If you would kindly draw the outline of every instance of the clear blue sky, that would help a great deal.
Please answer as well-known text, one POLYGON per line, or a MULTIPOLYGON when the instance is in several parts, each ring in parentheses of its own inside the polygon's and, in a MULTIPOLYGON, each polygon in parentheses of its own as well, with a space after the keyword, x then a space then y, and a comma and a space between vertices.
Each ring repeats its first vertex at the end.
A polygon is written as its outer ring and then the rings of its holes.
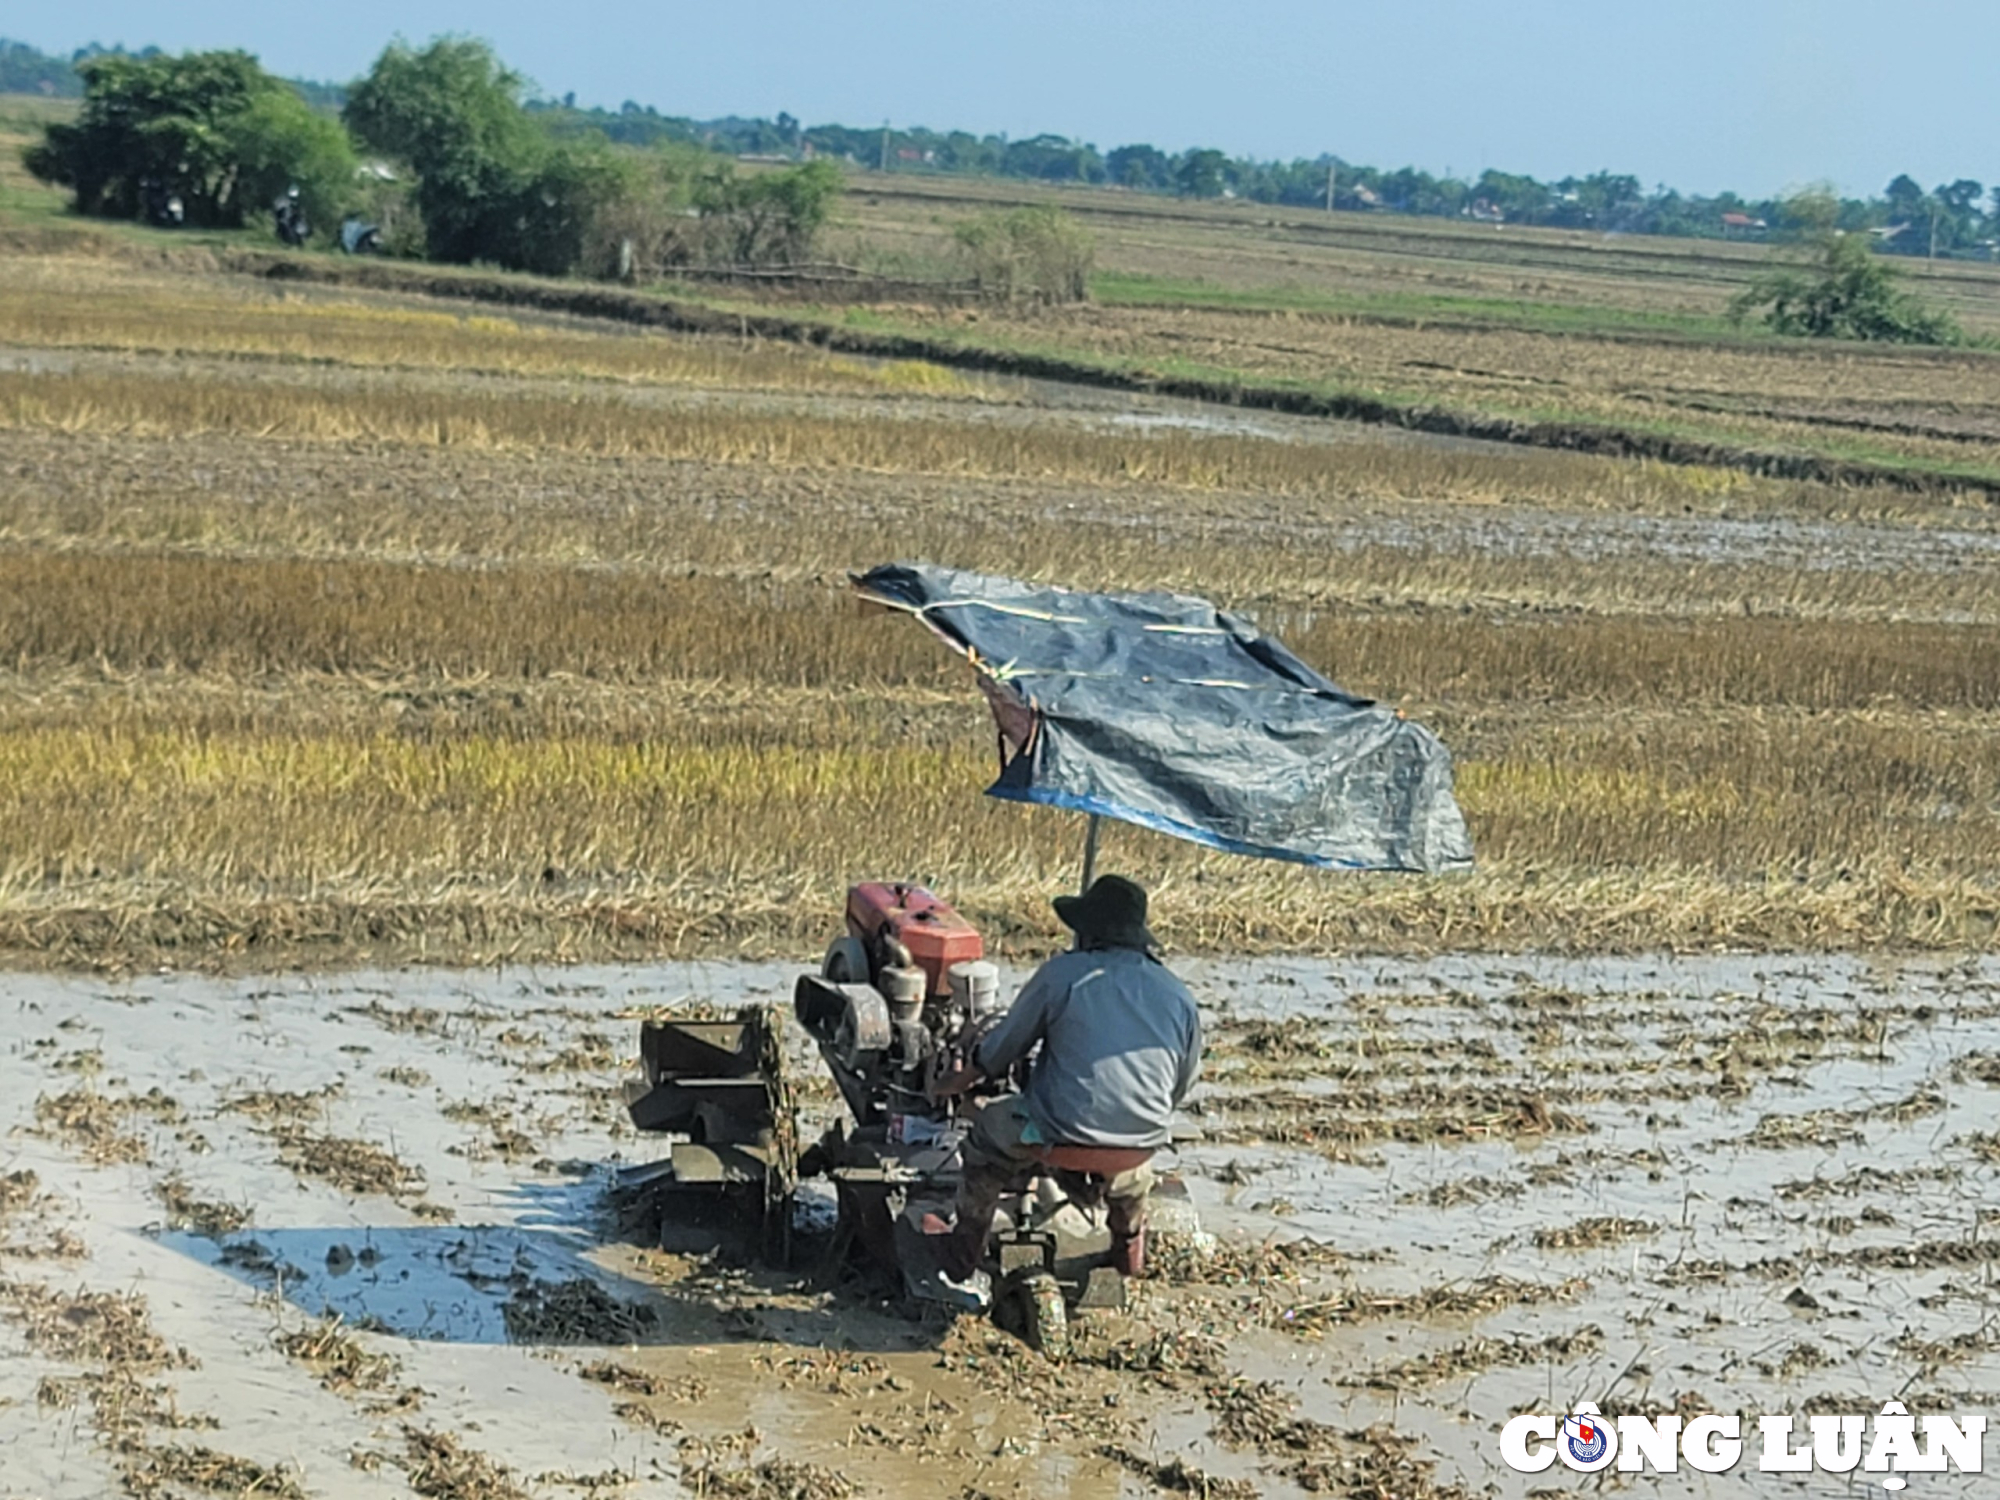
POLYGON ((1694 192, 1732 188, 1756 196, 1826 180, 1851 193, 1878 193, 1893 174, 1908 170, 1927 187, 1961 176, 2000 181, 2000 0, 1234 0, 1020 0, 978 5, 887 0, 732 0, 462 5, 426 0, 317 0, 309 6, 235 0, 29 0, 0 18, 0 33, 58 52, 92 41, 171 48, 243 46, 281 74, 343 80, 364 71, 387 39, 463 30, 484 37, 546 92, 613 107, 628 99, 692 117, 793 113, 807 123, 912 124, 1023 136, 1049 130, 1109 147, 1142 140, 1169 150, 1211 144, 1233 155, 1288 158, 1333 151, 1350 160, 1473 176, 1488 166, 1550 178, 1608 168, 1694 192))

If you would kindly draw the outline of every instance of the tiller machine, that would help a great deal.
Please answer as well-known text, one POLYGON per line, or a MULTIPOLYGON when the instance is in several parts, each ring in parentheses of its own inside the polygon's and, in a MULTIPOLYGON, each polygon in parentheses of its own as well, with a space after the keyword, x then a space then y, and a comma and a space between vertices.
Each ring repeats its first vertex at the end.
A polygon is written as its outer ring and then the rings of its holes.
MULTIPOLYGON (((835 1188, 838 1215, 826 1265, 836 1275, 857 1264, 893 1269, 909 1295, 964 1304, 940 1283, 936 1241, 919 1227, 926 1214, 950 1215, 960 1179, 961 1102, 930 1098, 929 1083, 963 1062, 962 1040, 1005 1009, 996 966, 984 958, 982 937, 956 910, 919 885, 870 882, 848 891, 845 931, 830 944, 818 972, 798 977, 793 1014, 815 1042, 847 1114, 796 1159, 795 1178, 827 1177, 835 1188)), ((643 1026, 641 1052, 646 1078, 628 1105, 636 1125, 690 1136, 646 1182, 668 1191, 682 1222, 708 1222, 703 1199, 730 1197, 766 1212, 764 1246, 774 1256, 785 1243, 772 1215, 787 1212, 794 1176, 776 1101, 790 1099, 781 1082, 767 1078, 776 1059, 762 1031, 741 1018, 735 1022, 652 1020, 643 1026)), ((1001 1207, 987 1252, 996 1320, 1048 1354, 1062 1353, 1070 1308, 1123 1306, 1124 1281, 1110 1263, 1112 1240, 1103 1209, 1107 1177, 1135 1164, 1132 1155, 1053 1146, 1001 1207)), ((1156 1201, 1185 1205, 1179 1180, 1167 1177, 1155 1189, 1156 1201)), ((970 1098, 991 1097, 1014 1086, 1006 1079, 981 1083, 970 1098)), ((1157 1227, 1171 1228, 1177 1215, 1170 1207, 1157 1227)))
MULTIPOLYGON (((919 885, 866 882, 849 890, 845 932, 830 944, 818 974, 801 975, 795 988, 794 1015, 816 1042, 850 1115, 835 1125, 801 1157, 801 1175, 829 1175, 839 1198, 834 1256, 897 1267, 913 1296, 941 1297, 935 1240, 919 1228, 926 1214, 949 1216, 957 1190, 963 1129, 959 1100, 932 1100, 928 1085, 965 1062, 962 1043, 1007 1006, 978 932, 950 906, 919 885)), ((1122 1307, 1125 1283, 1110 1264, 1112 1240, 1103 1209, 1107 1178, 1136 1163, 1129 1154, 1057 1146, 1046 1149, 1041 1166, 1026 1173, 996 1219, 987 1259, 995 1277, 995 1315, 1041 1348, 1060 1345, 1068 1307, 1122 1307)), ((1021 1080, 997 1079, 976 1086, 972 1099, 1013 1091, 1021 1080)), ((1185 1195, 1171 1178, 1154 1190, 1162 1198, 1185 1195)))
MULTIPOLYGON (((1094 594, 908 562, 881 566, 852 580, 863 604, 913 616, 969 667, 994 717, 1001 765, 988 795, 1087 815, 1083 886, 1090 886, 1102 821, 1119 820, 1226 852, 1332 869, 1431 872, 1469 868, 1473 849, 1452 790, 1451 757, 1434 735, 1393 708, 1346 692, 1253 625, 1194 597, 1166 594, 1094 594)), ((849 1115, 795 1160, 800 1175, 828 1175, 838 1195, 836 1263, 857 1259, 896 1269, 913 1293, 945 1294, 925 1214, 949 1215, 958 1187, 963 1126, 957 1102, 934 1100, 930 1085, 964 1060, 959 1054, 1003 1000, 977 930, 931 893, 912 884, 862 883, 849 892, 844 933, 829 946, 818 973, 799 978, 793 1007, 837 1084, 849 1115)), ((753 1035, 747 1010, 730 1036, 648 1035, 645 1088, 631 1106, 640 1128, 698 1131, 685 1152, 690 1188, 747 1192, 769 1210, 791 1194, 790 1100, 754 1061, 777 1054, 774 1026, 753 1035)), ((996 1273, 995 1312, 1045 1348, 1062 1344, 1067 1306, 1122 1302, 1102 1206, 1108 1177, 1135 1165, 1131 1155, 1054 1147, 997 1219, 986 1262, 996 1273)), ((1155 1188, 1149 1234, 1191 1227, 1171 1180, 1155 1188)), ((1019 1080, 989 1080, 986 1095, 1009 1091, 1019 1080)))

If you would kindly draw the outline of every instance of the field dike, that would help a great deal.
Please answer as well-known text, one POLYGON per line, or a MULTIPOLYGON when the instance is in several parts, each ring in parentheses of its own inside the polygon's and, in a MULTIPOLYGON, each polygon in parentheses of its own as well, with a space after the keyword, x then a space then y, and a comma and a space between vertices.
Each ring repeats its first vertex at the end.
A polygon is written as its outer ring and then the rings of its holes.
POLYGON ((269 279, 407 293, 608 320, 671 331, 772 339, 874 358, 922 361, 946 367, 1384 426, 1429 435, 1715 469, 1836 486, 1884 486, 1924 494, 1969 493, 2000 500, 2000 478, 1794 453, 1771 452, 1631 429, 1580 423, 1527 421, 1354 394, 1329 393, 1127 370, 1095 361, 829 325, 822 321, 720 308, 606 287, 370 264, 337 265, 310 258, 248 251, 227 253, 219 259, 228 270, 269 279))

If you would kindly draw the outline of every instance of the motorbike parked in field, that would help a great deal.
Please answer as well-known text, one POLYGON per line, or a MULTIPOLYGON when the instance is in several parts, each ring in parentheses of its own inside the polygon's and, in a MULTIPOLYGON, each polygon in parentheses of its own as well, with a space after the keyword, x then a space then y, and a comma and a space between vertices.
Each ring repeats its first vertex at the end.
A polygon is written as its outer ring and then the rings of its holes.
POLYGON ((295 248, 303 246, 312 232, 298 188, 294 187, 274 203, 274 228, 279 240, 287 246, 295 248))

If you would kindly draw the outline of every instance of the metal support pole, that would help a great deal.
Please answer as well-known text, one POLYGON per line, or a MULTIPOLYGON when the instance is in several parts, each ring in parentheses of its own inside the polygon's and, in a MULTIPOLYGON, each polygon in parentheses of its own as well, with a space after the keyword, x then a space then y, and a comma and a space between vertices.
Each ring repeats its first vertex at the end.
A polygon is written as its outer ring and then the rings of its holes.
POLYGON ((1081 890, 1086 893, 1094 881, 1099 847, 1101 816, 1096 814, 1089 814, 1082 873, 1081 890))

